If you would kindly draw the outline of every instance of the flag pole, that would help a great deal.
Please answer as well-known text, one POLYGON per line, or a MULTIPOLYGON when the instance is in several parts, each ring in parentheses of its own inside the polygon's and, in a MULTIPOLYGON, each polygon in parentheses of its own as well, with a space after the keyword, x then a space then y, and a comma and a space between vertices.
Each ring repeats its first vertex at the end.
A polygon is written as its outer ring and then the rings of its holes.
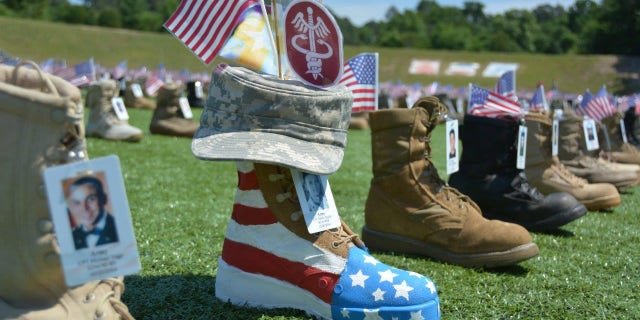
MULTIPOLYGON (((272 30, 270 25, 269 16, 267 13, 266 9, 265 2, 264 0, 260 0, 260 4, 263 17, 265 17, 265 19, 266 25, 268 30, 272 30)), ((272 32, 268 32, 271 45, 273 50, 277 51, 277 49, 272 32)))
POLYGON ((276 62, 278 70, 278 75, 279 79, 284 79, 281 60, 281 56, 280 54, 282 49, 281 46, 279 27, 279 23, 278 10, 277 0, 272 0, 272 12, 274 17, 275 31, 275 37, 276 47, 275 45, 276 53, 276 62))

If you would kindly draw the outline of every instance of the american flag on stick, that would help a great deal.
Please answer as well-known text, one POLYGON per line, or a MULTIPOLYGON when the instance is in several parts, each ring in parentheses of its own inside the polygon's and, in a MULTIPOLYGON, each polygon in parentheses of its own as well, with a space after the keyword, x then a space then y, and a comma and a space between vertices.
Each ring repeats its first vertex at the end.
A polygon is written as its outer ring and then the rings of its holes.
POLYGON ((587 90, 584 95, 582 100, 580 106, 578 113, 599 121, 615 113, 616 109, 612 104, 610 100, 605 86, 603 86, 599 92, 594 96, 587 90))
POLYGON ((504 72, 499 79, 497 83, 495 88, 495 92, 514 101, 517 101, 516 86, 515 71, 511 70, 510 71, 504 72))
POLYGON ((536 89, 530 102, 529 108, 532 110, 544 111, 548 111, 549 110, 549 106, 546 99, 544 88, 544 87, 541 83, 536 89))
POLYGON ((362 53, 348 60, 344 65, 342 79, 338 82, 344 85, 353 92, 354 99, 352 112, 371 111, 377 110, 378 102, 378 53, 362 53))
POLYGON ((177 9, 165 23, 163 26, 189 48, 198 57, 207 64, 211 63, 220 51, 238 23, 241 15, 245 10, 253 5, 261 2, 257 0, 183 0, 177 9))
POLYGON ((494 92, 471 84, 469 86, 469 100, 468 113, 476 116, 495 117, 505 115, 521 115, 522 111, 519 103, 494 92))

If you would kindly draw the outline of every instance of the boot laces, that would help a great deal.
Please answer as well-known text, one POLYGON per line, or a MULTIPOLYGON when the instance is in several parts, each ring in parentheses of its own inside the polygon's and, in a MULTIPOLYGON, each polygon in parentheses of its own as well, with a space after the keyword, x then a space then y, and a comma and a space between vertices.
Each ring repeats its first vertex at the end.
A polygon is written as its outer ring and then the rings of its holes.
POLYGON ((457 204, 458 209, 462 209, 470 203, 470 199, 468 196, 461 193, 456 189, 448 185, 445 181, 441 179, 433 162, 431 151, 431 135, 432 127, 435 126, 434 121, 437 121, 440 115, 440 109, 436 114, 432 116, 430 121, 423 121, 423 123, 427 128, 427 134, 420 137, 420 141, 425 142, 424 158, 425 160, 425 167, 421 175, 428 186, 433 188, 435 194, 439 194, 440 192, 444 192, 445 200, 448 202, 453 202, 457 204))
MULTIPOLYGON (((299 201, 293 180, 291 176, 281 173, 277 173, 275 174, 269 174, 268 179, 273 182, 281 181, 285 184, 284 191, 276 195, 276 201, 281 202, 288 201, 296 207, 300 206, 299 201)), ((344 244, 355 242, 359 236, 350 230, 342 220, 341 225, 336 228, 325 230, 328 232, 336 239, 332 243, 334 250, 344 244)), ((302 213, 301 209, 293 212, 290 216, 292 221, 298 221, 302 213)), ((278 168, 279 172, 282 169, 278 168)))
POLYGON ((95 283, 85 297, 83 301, 85 303, 89 303, 95 299, 95 292, 97 288, 104 284, 108 285, 111 289, 107 294, 102 297, 94 313, 94 320, 104 320, 107 314, 104 310, 104 304, 109 303, 119 317, 124 320, 134 320, 133 316, 129 312, 127 307, 120 299, 116 297, 116 287, 120 293, 124 292, 125 286, 121 280, 114 278, 110 278, 108 279, 102 280, 95 283))
POLYGON ((519 198, 526 198, 532 200, 539 200, 545 197, 536 189, 529 184, 527 179, 523 171, 519 171, 516 175, 512 181, 511 186, 516 190, 510 194, 519 198))
POLYGON ((577 185, 581 186, 587 184, 587 180, 584 179, 577 176, 568 170, 560 161, 554 163, 558 171, 562 176, 564 178, 571 184, 573 185, 577 185))

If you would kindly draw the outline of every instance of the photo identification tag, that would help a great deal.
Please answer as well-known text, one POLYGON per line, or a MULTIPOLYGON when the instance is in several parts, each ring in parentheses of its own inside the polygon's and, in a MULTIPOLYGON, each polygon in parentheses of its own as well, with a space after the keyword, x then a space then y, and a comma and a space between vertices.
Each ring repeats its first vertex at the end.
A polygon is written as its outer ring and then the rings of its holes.
POLYGON ((517 146, 517 157, 516 168, 519 169, 524 170, 525 168, 526 153, 527 133, 527 127, 523 125, 519 126, 517 146))
POLYGON ((305 221, 310 234, 316 233, 330 229, 339 227, 341 223, 328 181, 327 176, 313 174, 291 169, 292 176, 305 221))
POLYGON ((552 123, 552 156, 556 156, 558 155, 559 135, 559 121, 558 119, 554 119, 552 123))
POLYGON ((591 151, 599 149, 599 144, 595 121, 592 119, 584 119, 583 123, 583 127, 586 144, 587 150, 591 151))
POLYGON ((620 129, 622 137, 624 143, 628 143, 628 139, 627 135, 626 128, 624 121, 624 119, 620 119, 620 129))
POLYGON ((88 282, 137 273, 141 270, 141 266, 118 156, 113 155, 86 161, 82 161, 48 168, 44 172, 45 187, 51 216, 60 250, 60 255, 65 282, 70 287, 80 285, 88 282))
POLYGON ((188 100, 186 97, 180 97, 179 100, 179 105, 181 110, 183 114, 186 119, 192 119, 193 117, 192 111, 188 100))
POLYGON ((132 92, 134 96, 134 97, 139 98, 143 97, 143 92, 141 87, 139 83, 133 83, 131 86, 132 92))
POLYGON ((458 119, 448 119, 446 122, 446 139, 445 143, 446 149, 446 154, 447 174, 451 174, 457 172, 459 169, 459 154, 458 131, 458 119))
POLYGON ((123 99, 120 97, 115 97, 111 99, 111 103, 114 110, 118 119, 121 120, 125 121, 129 119, 129 116, 124 103, 123 99))
POLYGON ((202 99, 204 96, 204 92, 202 84, 202 82, 198 81, 196 81, 194 85, 195 89, 195 94, 196 98, 202 99))

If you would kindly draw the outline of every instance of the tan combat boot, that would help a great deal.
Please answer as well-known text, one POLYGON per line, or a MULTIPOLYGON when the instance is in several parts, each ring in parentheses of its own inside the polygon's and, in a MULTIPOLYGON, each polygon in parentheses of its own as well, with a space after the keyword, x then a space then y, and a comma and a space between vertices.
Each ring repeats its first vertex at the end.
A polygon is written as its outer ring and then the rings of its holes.
MULTIPOLYGON (((605 152, 606 158, 614 162, 634 164, 640 164, 640 152, 637 147, 627 142, 624 142, 620 126, 620 122, 624 117, 623 113, 617 112, 601 121, 606 127, 610 143, 610 150, 605 152)), ((604 142, 604 134, 602 134, 600 139, 604 142)))
POLYGON ((175 83, 167 83, 159 90, 157 100, 157 107, 154 111, 153 117, 150 124, 150 132, 153 134, 160 134, 174 136, 189 137, 193 137, 200 124, 191 119, 186 119, 179 105, 179 100, 184 90, 183 85, 175 83))
POLYGON ((349 125, 349 129, 359 130, 363 130, 369 128, 369 121, 368 112, 359 112, 355 113, 352 113, 351 116, 349 125))
POLYGON ((479 266, 494 267, 514 264, 538 255, 538 247, 533 243, 527 230, 515 224, 485 219, 475 202, 441 180, 431 159, 430 136, 444 107, 435 97, 422 98, 410 109, 380 110, 370 114, 370 122, 372 133, 373 177, 365 209, 365 225, 363 229, 363 239, 371 249, 425 255, 442 261, 465 266, 479 266))
POLYGON ((547 114, 538 112, 530 112, 526 117, 526 127, 528 128, 525 173, 530 184, 538 189, 541 193, 546 194, 563 191, 569 193, 590 210, 600 210, 616 206, 621 203, 621 198, 615 186, 609 183, 590 183, 586 180, 578 177, 567 170, 557 157, 551 155, 552 148, 551 143, 551 137, 552 123, 547 114))
POLYGON ((87 126, 87 136, 97 137, 109 140, 131 141, 135 142, 140 141, 143 137, 143 132, 138 128, 129 125, 127 121, 118 119, 111 103, 111 99, 117 96, 116 83, 114 80, 101 80, 91 85, 88 89, 86 97, 86 103, 90 110, 87 126))
POLYGON ((64 80, 41 72, 35 63, 29 63, 37 70, 32 70, 20 65, 16 67, 0 66, 0 129, 2 141, 0 180, 0 202, 2 206, 0 229, 0 319, 133 319, 120 299, 124 286, 121 278, 92 282, 69 289, 64 282, 58 247, 45 195, 42 173, 46 167, 87 159, 84 135, 82 96, 77 88, 64 80))
POLYGON ((156 104, 150 99, 145 97, 144 95, 140 97, 136 97, 132 88, 132 82, 127 82, 125 91, 124 92, 124 97, 123 97, 125 105, 129 108, 142 109, 156 109, 156 104))
POLYGON ((579 117, 569 110, 564 110, 563 117, 559 122, 559 136, 558 157, 562 164, 572 173, 577 176, 585 179, 591 183, 608 183, 612 184, 620 191, 625 190, 638 184, 638 173, 634 170, 618 166, 606 160, 599 158, 590 151, 587 150, 582 123, 583 119, 579 117))

